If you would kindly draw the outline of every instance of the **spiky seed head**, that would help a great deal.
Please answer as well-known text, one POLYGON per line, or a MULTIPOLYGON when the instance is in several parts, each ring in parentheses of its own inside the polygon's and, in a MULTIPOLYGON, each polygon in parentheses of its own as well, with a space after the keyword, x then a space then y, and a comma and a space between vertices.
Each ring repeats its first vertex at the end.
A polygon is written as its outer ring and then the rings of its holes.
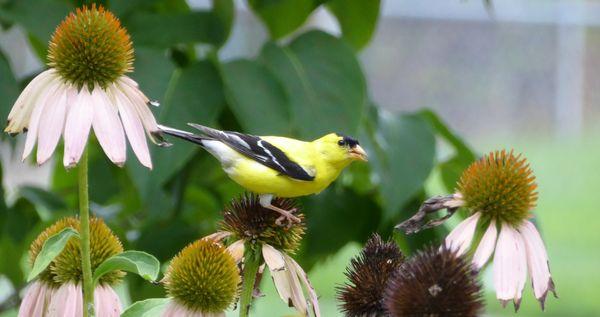
POLYGON ((241 280, 235 261, 226 249, 220 244, 208 239, 203 239, 192 243, 184 248, 172 261, 165 276, 165 287, 169 296, 182 305, 195 312, 212 313, 222 312, 232 304, 238 293, 238 286, 241 280))
POLYGON ((383 304, 383 298, 386 284, 388 280, 404 261, 405 257, 393 241, 384 242, 378 234, 373 234, 364 247, 360 254, 351 260, 350 265, 346 270, 345 274, 348 279, 348 283, 337 288, 337 298, 341 303, 341 309, 345 315, 350 317, 375 316, 385 316, 385 308, 383 304))
MULTIPOLYGON (((76 238, 71 238, 65 246, 63 250, 39 276, 39 279, 53 286, 59 286, 67 282, 79 282, 83 280, 81 267, 80 240, 76 238)), ((90 218, 90 241, 91 261, 92 271, 96 269, 100 264, 110 257, 123 252, 123 248, 120 241, 117 237, 104 222, 101 218, 90 218)), ((79 231, 80 227, 80 223, 79 219, 72 217, 61 219, 40 233, 31 245, 29 252, 29 261, 32 266, 47 239, 51 236, 69 227, 79 231)), ((114 271, 104 275, 100 279, 100 283, 113 285, 121 280, 125 273, 121 271, 114 271)))
POLYGON ((48 62, 49 66, 56 69, 62 78, 80 88, 87 85, 90 90, 97 84, 104 88, 109 84, 114 82, 125 73, 132 71, 133 55, 133 47, 129 35, 114 15, 102 7, 93 4, 89 7, 85 6, 66 17, 56 29, 50 41, 48 55, 48 62))
POLYGON ((477 271, 468 260, 445 247, 435 247, 431 246, 419 252, 404 263, 389 281, 385 294, 385 305, 391 317, 406 316, 458 316, 467 317, 480 315, 484 306, 482 298, 483 294, 477 271))
POLYGON ((461 193, 466 206, 473 212, 480 212, 485 220, 495 219, 501 222, 517 225, 529 217, 529 211, 535 207, 538 195, 536 191, 537 187, 533 173, 526 159, 520 155, 515 155, 513 151, 507 152, 503 150, 490 153, 472 164, 464 171, 459 181, 457 190, 461 193))
POLYGON ((284 198, 276 198, 271 202, 275 206, 290 211, 303 221, 297 223, 293 223, 290 227, 277 225, 276 220, 280 215, 276 212, 260 205, 258 196, 254 194, 244 194, 239 198, 232 201, 229 205, 224 208, 223 213, 224 218, 220 225, 222 231, 232 232, 234 240, 242 239, 253 242, 260 243, 267 243, 275 248, 292 255, 299 247, 305 231, 305 226, 304 217, 300 209, 295 200, 284 198))

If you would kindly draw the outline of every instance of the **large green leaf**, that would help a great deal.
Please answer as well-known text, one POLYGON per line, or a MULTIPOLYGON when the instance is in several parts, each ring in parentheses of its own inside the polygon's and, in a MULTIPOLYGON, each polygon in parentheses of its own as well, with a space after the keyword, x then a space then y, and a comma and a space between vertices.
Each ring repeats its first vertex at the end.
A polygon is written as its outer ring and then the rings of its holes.
POLYGON ((136 45, 143 45, 161 47, 169 47, 176 44, 201 42, 221 46, 227 39, 230 33, 232 25, 234 13, 234 6, 232 0, 213 0, 213 9, 209 11, 173 12, 137 12, 127 19, 125 23, 136 45))
POLYGON ((356 134, 365 103, 366 91, 365 79, 355 55, 349 46, 338 39, 326 33, 318 31, 311 31, 300 36, 287 46, 279 46, 273 43, 269 43, 264 46, 260 55, 260 59, 277 77, 284 87, 289 97, 292 111, 292 120, 294 128, 298 130, 301 136, 307 138, 315 138, 331 132, 339 132, 349 134, 356 134))
POLYGON ((47 214, 54 211, 58 211, 63 210, 67 208, 65 201, 59 196, 52 192, 45 190, 41 188, 29 186, 25 186, 20 188, 19 192, 21 196, 25 198, 31 202, 41 211, 47 214))
MULTIPOLYGON (((214 125, 219 114, 225 102, 221 80, 216 66, 211 61, 199 61, 185 68, 176 71, 171 78, 164 101, 158 109, 160 113, 157 120, 162 124, 182 129, 192 129, 185 125, 190 122, 208 125, 214 125)), ((165 216, 165 209, 169 207, 172 202, 166 200, 162 187, 166 181, 182 168, 192 157, 198 146, 172 138, 168 139, 174 145, 166 148, 152 146, 152 158, 154 169, 150 172, 134 160, 128 160, 127 164, 134 183, 138 189, 147 208, 160 213, 165 216)))
POLYGON ((438 115, 431 110, 426 109, 419 112, 419 115, 427 121, 438 136, 449 144, 454 149, 454 153, 450 158, 439 164, 442 180, 447 190, 452 191, 454 190, 462 172, 476 159, 476 155, 472 151, 468 145, 441 120, 438 115))
POLYGON ((157 279, 160 269, 160 262, 153 256, 145 252, 132 250, 112 256, 100 264, 93 273, 93 280, 95 285, 103 275, 113 271, 120 271, 118 270, 134 273, 149 281, 154 281, 157 279))
POLYGON ((164 310, 170 299, 166 298, 151 298, 140 301, 134 303, 125 309, 125 310, 121 315, 121 317, 161 317, 164 310))
POLYGON ((258 134, 290 134, 289 101, 282 86, 275 76, 264 66, 257 62, 249 60, 236 60, 222 65, 222 73, 228 105, 245 131, 258 134))
POLYGON ((374 136, 364 142, 370 153, 370 160, 380 184, 380 190, 385 210, 384 219, 393 219, 401 207, 422 188, 433 167, 435 152, 435 137, 427 122, 417 115, 398 114, 394 115, 385 112, 379 119, 378 129, 374 136))
POLYGON ((32 280, 39 274, 46 269, 47 266, 51 263, 54 258, 60 254, 66 245, 69 240, 73 237, 79 237, 78 232, 72 228, 68 227, 55 234, 47 238, 42 247, 34 262, 33 267, 28 276, 28 281, 32 280))
POLYGON ((248 0, 249 6, 260 18, 266 26, 272 38, 277 39, 290 33, 303 24, 313 10, 317 7, 317 3, 313 0, 248 0))
POLYGON ((8 62, 4 55, 0 51, 0 118, 1 122, 5 122, 9 112, 18 95, 19 88, 16 80, 12 72, 8 62))
POLYGON ((327 2, 328 9, 335 15, 341 27, 344 40, 348 41, 354 48, 358 50, 364 47, 370 40, 373 34, 377 24, 379 14, 380 4, 380 0, 332 0, 327 2))
POLYGON ((26 31, 36 37, 40 42, 47 43, 50 39, 51 35, 61 20, 65 18, 69 12, 73 10, 73 6, 70 2, 62 0, 18 0, 9 5, 5 8, 0 10, 0 15, 7 20, 18 24, 24 27, 26 31))
POLYGON ((302 261, 306 264, 312 265, 318 260, 335 253, 350 241, 361 242, 366 240, 371 233, 377 229, 381 219, 382 210, 369 195, 359 195, 344 187, 334 185, 318 195, 310 196, 305 200, 303 209, 306 214, 307 224, 307 234, 304 240, 304 248, 302 254, 302 261))

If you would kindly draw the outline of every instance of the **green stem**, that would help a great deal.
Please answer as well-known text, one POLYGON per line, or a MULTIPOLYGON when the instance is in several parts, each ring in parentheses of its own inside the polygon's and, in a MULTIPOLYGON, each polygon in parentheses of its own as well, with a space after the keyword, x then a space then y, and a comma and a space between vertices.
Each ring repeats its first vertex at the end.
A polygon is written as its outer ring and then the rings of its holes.
POLYGON ((80 230, 81 248, 82 262, 83 284, 83 317, 90 317, 94 316, 94 288, 92 278, 90 251, 90 228, 89 205, 88 182, 88 151, 86 146, 79 162, 78 173, 79 198, 80 220, 80 230))
POLYGON ((247 242, 246 249, 244 260, 243 279, 242 290, 240 298, 240 302, 239 317, 248 317, 252 302, 255 284, 258 271, 260 265, 261 255, 260 249, 256 250, 247 242))

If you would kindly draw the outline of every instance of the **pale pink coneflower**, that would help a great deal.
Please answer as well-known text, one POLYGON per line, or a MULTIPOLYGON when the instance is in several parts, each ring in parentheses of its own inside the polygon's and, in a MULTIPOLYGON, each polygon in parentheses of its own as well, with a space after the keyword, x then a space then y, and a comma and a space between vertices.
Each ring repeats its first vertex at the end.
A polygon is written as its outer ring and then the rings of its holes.
POLYGON ((455 227, 445 239, 445 245, 460 255, 465 254, 469 249, 475 236, 476 230, 480 226, 485 230, 472 257, 472 262, 477 269, 483 268, 493 254, 493 278, 496 295, 503 305, 512 300, 517 311, 519 307, 528 272, 531 279, 534 295, 540 302, 543 310, 548 291, 556 295, 554 283, 551 277, 547 252, 542 239, 534 224, 529 219, 533 216, 529 213, 535 207, 538 195, 534 176, 525 158, 512 152, 498 151, 489 154, 470 165, 463 173, 458 183, 456 194, 445 197, 434 197, 424 203, 417 214, 397 227, 410 233, 440 224, 459 208, 464 206, 471 214, 455 227), (446 209, 450 212, 441 219, 424 224, 425 215, 441 209, 446 209))
POLYGON ((93 129, 95 135, 108 158, 120 167, 126 162, 125 134, 140 163, 149 168, 153 168, 145 133, 156 143, 163 144, 157 124, 148 105, 150 101, 139 88, 137 83, 124 74, 132 70, 133 48, 128 34, 114 15, 100 7, 93 5, 78 10, 67 17, 56 29, 49 44, 48 59, 50 68, 42 72, 29 83, 18 98, 9 114, 5 132, 12 134, 28 132, 22 159, 28 158, 37 142, 37 163, 42 164, 51 157, 63 134, 64 148, 63 163, 65 167, 73 167, 79 162, 86 145, 90 130, 93 129))
MULTIPOLYGON (((18 317, 81 317, 83 312, 82 273, 81 268, 80 245, 78 238, 71 238, 61 253, 36 278, 27 288, 19 308, 18 317)), ((94 291, 94 308, 96 316, 109 317, 118 317, 123 309, 119 298, 112 286, 119 282, 125 273, 118 271, 113 271, 101 277, 94 291)), ((90 225, 90 247, 93 255, 92 262, 93 269, 110 257, 123 251, 121 243, 118 239, 100 218, 92 218, 90 225)), ((63 218, 42 232, 32 243, 29 252, 30 263, 34 262, 47 239, 53 235, 68 227, 79 230, 79 220, 75 218, 63 218)))
MULTIPOLYGON (((317 294, 306 273, 302 268, 290 255, 296 252, 300 245, 305 229, 304 217, 294 200, 282 198, 276 198, 272 204, 286 210, 293 210, 294 215, 302 221, 283 227, 277 224, 278 214, 261 206, 257 195, 247 194, 235 200, 223 210, 224 219, 221 223, 219 231, 205 238, 211 240, 220 242, 226 240, 231 242, 227 249, 236 261, 241 263, 246 267, 246 250, 249 245, 257 252, 261 265, 259 271, 264 270, 265 264, 268 269, 276 289, 282 301, 289 306, 294 308, 303 316, 320 316, 320 312, 317 294)), ((246 306, 239 309, 248 309, 246 306)))

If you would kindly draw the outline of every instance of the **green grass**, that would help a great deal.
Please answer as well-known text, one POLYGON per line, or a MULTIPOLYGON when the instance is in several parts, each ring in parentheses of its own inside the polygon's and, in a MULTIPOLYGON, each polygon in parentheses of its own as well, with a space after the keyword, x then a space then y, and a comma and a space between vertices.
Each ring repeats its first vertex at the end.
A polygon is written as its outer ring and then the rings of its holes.
MULTIPOLYGON (((529 160, 538 179, 540 198, 535 213, 549 253, 552 273, 560 299, 549 296, 546 303, 546 311, 542 312, 537 301, 533 297, 531 287, 528 281, 524 293, 524 298, 518 316, 591 316, 598 315, 600 311, 600 253, 597 248, 600 244, 600 163, 600 142, 593 138, 579 142, 523 140, 512 144, 516 151, 522 152, 529 160)), ((334 287, 344 281, 343 272, 350 258, 358 252, 359 245, 348 245, 332 258, 319 265, 312 270, 309 275, 320 296, 320 304, 324 316, 342 316, 337 311, 334 287)), ((271 281, 264 279, 263 286, 266 296, 257 300, 254 316, 297 316, 292 309, 287 308, 274 291, 271 281)), ((482 275, 486 290, 487 316, 513 315, 514 311, 510 305, 504 309, 496 299, 492 288, 491 271, 489 267, 482 275)), ((487 141, 477 148, 480 153, 503 148, 506 144, 487 141)), ((434 194, 441 190, 433 176, 429 188, 434 194)), ((234 312, 227 316, 235 316, 234 312)))

